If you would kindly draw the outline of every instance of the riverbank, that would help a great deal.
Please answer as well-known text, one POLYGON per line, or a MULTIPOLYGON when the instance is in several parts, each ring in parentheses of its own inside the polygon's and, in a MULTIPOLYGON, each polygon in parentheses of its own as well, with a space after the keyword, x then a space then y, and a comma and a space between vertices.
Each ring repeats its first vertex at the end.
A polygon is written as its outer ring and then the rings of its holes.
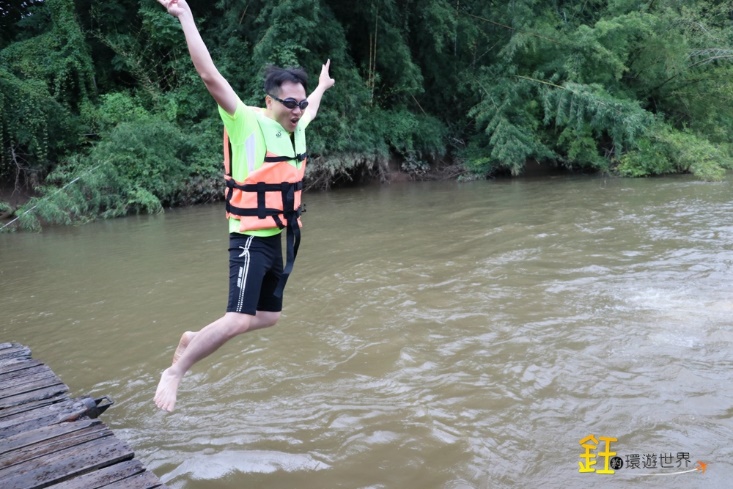
MULTIPOLYGON (((326 191, 330 189, 351 188, 374 185, 387 185, 393 183, 434 181, 477 180, 488 178, 496 180, 549 178, 576 173, 563 167, 544 164, 534 161, 527 162, 521 175, 513 176, 507 172, 485 177, 473 175, 461 163, 435 161, 424 171, 407 171, 400 160, 392 159, 379 171, 365 171, 341 180, 337 180, 324 186, 318 184, 318 176, 308 182, 306 177, 306 191, 310 193, 326 191)), ((6 186, 0 188, 0 230, 17 218, 19 209, 32 198, 38 195, 28 188, 6 186)), ((208 191, 209 199, 203 200, 195 192, 202 192, 200 188, 188 187, 192 193, 186 197, 174 199, 174 203, 162 204, 166 208, 177 208, 223 200, 223 182, 213 176, 208 178, 204 186, 208 191), (216 191, 217 185, 222 185, 222 191, 216 191)), ((35 218, 39 220, 38 226, 49 224, 37 214, 44 214, 36 212, 35 218)), ((61 208, 67 204, 60 203, 61 208)))
POLYGON ((18 208, 30 200, 33 196, 32 192, 23 189, 8 187, 0 187, 0 224, 14 217, 14 215, 18 208))

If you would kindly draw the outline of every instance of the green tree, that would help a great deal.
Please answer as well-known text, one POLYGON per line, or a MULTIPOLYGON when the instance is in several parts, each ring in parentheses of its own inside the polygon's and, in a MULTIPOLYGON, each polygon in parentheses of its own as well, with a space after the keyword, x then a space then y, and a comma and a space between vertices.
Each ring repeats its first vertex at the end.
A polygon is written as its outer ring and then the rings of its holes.
MULTIPOLYGON (((476 90, 482 90, 482 99, 470 112, 482 133, 478 134, 464 154, 470 167, 479 174, 507 170, 518 175, 527 159, 536 159, 551 164, 558 162, 566 167, 613 171, 623 155, 652 142, 652 146, 670 140, 658 137, 659 123, 666 121, 666 131, 687 131, 701 142, 723 143, 722 131, 715 128, 721 117, 730 120, 732 105, 712 107, 727 96, 729 66, 705 66, 727 57, 730 29, 720 28, 731 2, 652 2, 618 1, 603 5, 569 3, 549 6, 529 1, 509 3, 497 12, 508 20, 500 21, 509 37, 497 53, 490 67, 481 69, 470 83, 476 90)), ((705 173, 707 179, 729 165, 729 149, 724 148, 716 162, 709 160, 705 166, 718 165, 718 170, 705 173)), ((670 165, 680 171, 698 172, 696 165, 670 165)), ((635 158, 626 158, 624 174, 648 174, 628 170, 635 158)))
MULTIPOLYGON (((468 178, 523 173, 527 161, 587 172, 601 171, 630 177, 686 172, 716 180, 731 166, 730 134, 733 129, 733 29, 730 24, 733 0, 573 1, 505 0, 378 0, 350 4, 333 0, 216 0, 190 0, 197 23, 218 67, 246 104, 262 104, 262 71, 267 64, 300 65, 315 75, 328 57, 336 84, 328 93, 309 141, 308 185, 321 188, 365 178, 388 178, 390 162, 399 161, 402 169, 420 179, 441 165, 460 163, 468 178)), ((221 126, 215 106, 191 64, 178 23, 151 0, 121 0, 112 4, 81 0, 10 1, 0 9, 0 131, 2 142, 0 184, 44 183, 38 190, 50 204, 37 201, 26 219, 85 220, 221 198, 221 126), (105 197, 99 196, 92 185, 102 185, 105 197)))
POLYGON ((0 136, 2 140, 2 160, 0 164, 0 180, 18 179, 20 175, 48 173, 59 158, 85 143, 81 140, 84 133, 79 116, 80 109, 95 95, 92 62, 80 27, 75 20, 72 0, 50 0, 34 8, 35 13, 27 20, 44 32, 29 38, 12 43, 0 52, 0 136))

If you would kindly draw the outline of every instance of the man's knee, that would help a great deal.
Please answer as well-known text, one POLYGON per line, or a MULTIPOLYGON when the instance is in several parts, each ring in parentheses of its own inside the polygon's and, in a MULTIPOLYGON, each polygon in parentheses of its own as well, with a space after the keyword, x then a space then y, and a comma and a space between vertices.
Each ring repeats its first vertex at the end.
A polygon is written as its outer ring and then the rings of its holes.
POLYGON ((258 327, 262 328, 266 327, 270 327, 275 325, 279 319, 281 314, 280 312, 262 311, 257 311, 257 315, 256 317, 259 323, 258 327))
POLYGON ((230 338, 246 332, 251 329, 256 316, 253 316, 248 314, 229 312, 225 314, 226 322, 226 330, 227 334, 230 338))
POLYGON ((274 326, 280 318, 281 312, 257 311, 256 316, 240 313, 235 313, 231 312, 226 314, 226 327, 227 333, 230 338, 250 331, 264 328, 274 326))

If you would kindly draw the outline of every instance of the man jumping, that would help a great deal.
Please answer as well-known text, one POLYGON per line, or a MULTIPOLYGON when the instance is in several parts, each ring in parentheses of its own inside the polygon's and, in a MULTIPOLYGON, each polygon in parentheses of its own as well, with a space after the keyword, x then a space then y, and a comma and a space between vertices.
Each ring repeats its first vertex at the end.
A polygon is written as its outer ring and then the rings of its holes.
POLYGON ((170 14, 180 21, 194 66, 218 106, 232 150, 231 159, 225 147, 226 205, 230 236, 229 253, 230 272, 228 305, 224 316, 196 332, 188 331, 183 333, 173 357, 173 364, 162 373, 154 400, 161 410, 174 411, 178 387, 185 373, 197 362, 215 351, 234 336, 276 324, 281 314, 283 289, 293 265, 300 239, 300 203, 306 160, 305 129, 316 116, 323 94, 336 82, 329 75, 330 59, 322 67, 317 88, 306 98, 307 74, 299 68, 269 67, 265 73, 264 90, 265 109, 244 105, 225 78, 218 72, 196 26, 190 8, 184 0, 158 0, 170 14), (287 230, 287 260, 284 268, 281 235, 283 229, 287 230))

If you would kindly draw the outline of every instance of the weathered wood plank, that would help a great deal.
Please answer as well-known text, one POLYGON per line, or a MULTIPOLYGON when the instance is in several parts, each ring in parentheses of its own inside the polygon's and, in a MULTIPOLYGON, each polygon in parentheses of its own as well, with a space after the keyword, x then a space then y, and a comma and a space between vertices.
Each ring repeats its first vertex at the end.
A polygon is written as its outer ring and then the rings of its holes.
POLYGON ((65 423, 41 427, 26 433, 20 433, 0 440, 0 455, 34 444, 39 443, 72 433, 81 430, 86 429, 91 426, 102 425, 101 421, 88 419, 84 419, 75 422, 65 423))
POLYGON ((12 383, 23 381, 24 378, 42 373, 48 373, 46 374, 57 375, 48 366, 39 363, 33 366, 30 361, 29 364, 26 368, 5 372, 7 371, 0 370, 0 388, 5 385, 12 383))
POLYGON ((9 344, 4 344, 5 346, 6 347, 1 350, 2 352, 9 351, 27 351, 30 356, 30 348, 24 345, 17 343, 11 343, 9 344))
POLYGON ((21 351, 11 349, 9 350, 5 350, 7 353, 3 355, 0 355, 0 369, 4 368, 5 365, 11 365, 18 362, 27 362, 31 360, 30 356, 26 355, 21 351))
POLYGON ((155 475, 134 459, 134 454, 128 445, 115 437, 111 430, 95 418, 113 403, 107 396, 95 400, 88 396, 74 399, 68 399, 68 388, 50 368, 31 358, 31 349, 21 344, 0 342, 0 489, 38 489, 52 486, 59 489, 89 489, 105 487, 109 489, 146 489, 166 487, 155 475))
POLYGON ((4 373, 9 373, 20 370, 20 371, 37 366, 44 364, 39 361, 31 359, 22 359, 16 358, 4 362, 0 362, 0 372, 4 373))
POLYGON ((144 472, 105 486, 104 489, 151 489, 164 487, 159 479, 151 472, 144 472))
POLYGON ((31 349, 25 346, 20 345, 16 346, 0 350, 0 360, 5 360, 13 358, 23 357, 30 358, 31 354, 31 349))
POLYGON ((53 486, 53 489, 98 489, 128 478, 146 471, 145 467, 137 460, 132 460, 123 462, 107 467, 101 469, 97 471, 81 475, 72 479, 62 482, 53 486))
POLYGON ((45 387, 62 383, 59 377, 51 371, 41 371, 34 373, 30 373, 15 380, 15 382, 0 384, 0 399, 11 396, 45 387))
POLYGON ((35 401, 35 402, 2 408, 0 408, 0 419, 3 419, 7 417, 46 406, 59 402, 67 398, 66 396, 59 398, 55 398, 43 400, 39 400, 35 401))
POLYGON ((28 444, 22 448, 0 455, 0 469, 8 468, 14 465, 49 455, 59 451, 79 446, 85 443, 107 437, 113 436, 112 431, 100 423, 91 425, 83 429, 74 431, 51 439, 47 439, 33 444, 28 444))
POLYGON ((0 399, 0 408, 10 407, 32 402, 41 401, 53 398, 59 398, 68 392, 68 387, 64 384, 58 384, 44 388, 0 399))
POLYGON ((68 399, 68 398, 56 403, 47 405, 33 406, 29 409, 12 413, 8 413, 4 415, 0 415, 0 438, 3 438, 3 430, 11 427, 31 420, 44 418, 44 417, 73 409, 74 405, 83 403, 80 399, 68 399))
POLYGON ((8 437, 24 431, 31 431, 39 427, 74 420, 85 414, 89 408, 95 404, 93 399, 87 397, 83 398, 71 399, 66 399, 57 403, 42 406, 0 418, 0 439, 8 437))
POLYGON ((27 382, 12 385, 4 388, 0 394, 0 402, 7 397, 11 397, 47 388, 56 385, 63 385, 63 383, 55 374, 50 377, 47 376, 43 377, 35 377, 27 382))
POLYGON ((0 469, 0 478, 3 482, 3 489, 32 489, 45 487, 102 468, 133 458, 134 454, 125 443, 113 437, 107 437, 57 452, 48 456, 20 463, 4 469, 0 469))

